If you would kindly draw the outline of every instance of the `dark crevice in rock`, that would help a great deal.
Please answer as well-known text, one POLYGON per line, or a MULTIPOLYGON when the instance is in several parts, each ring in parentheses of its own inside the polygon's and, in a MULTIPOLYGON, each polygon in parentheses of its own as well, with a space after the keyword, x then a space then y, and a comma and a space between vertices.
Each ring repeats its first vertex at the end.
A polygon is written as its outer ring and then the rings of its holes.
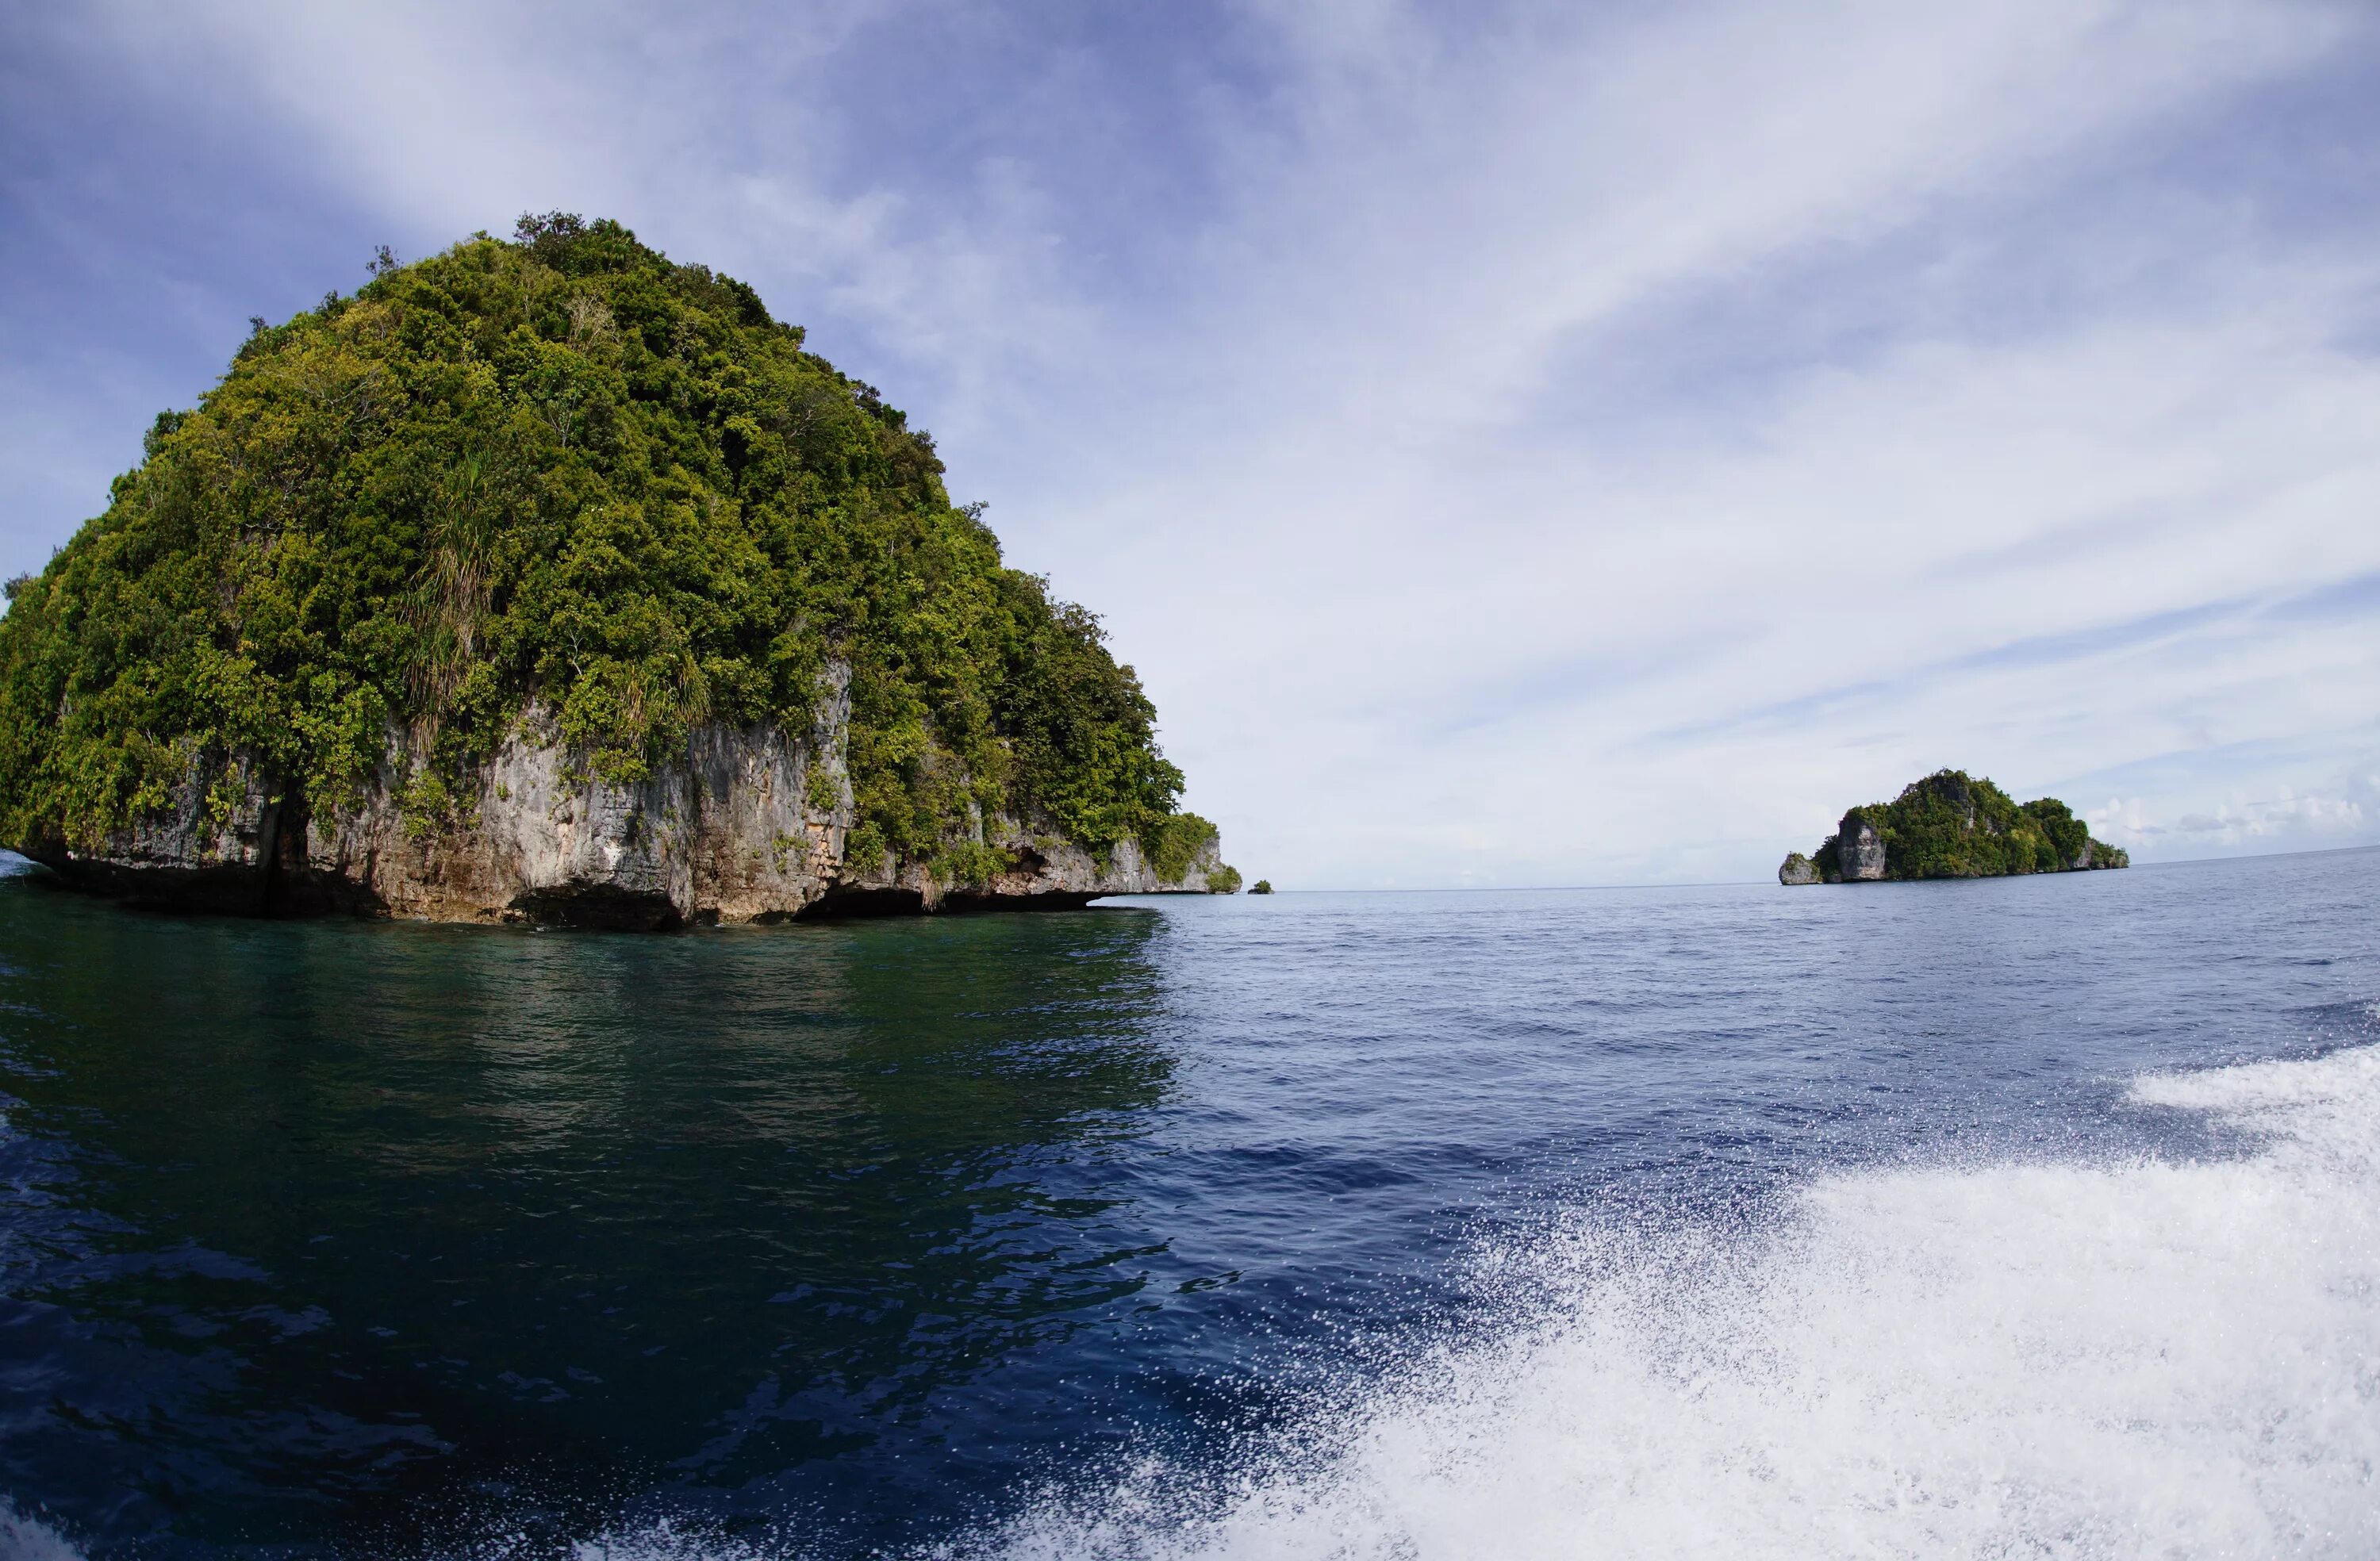
POLYGON ((924 895, 918 890, 904 888, 834 888, 799 912, 795 919, 807 921, 921 914, 927 910, 924 895))
POLYGON ((508 917, 544 926, 604 930, 652 931, 675 929, 686 920, 667 894, 641 892, 606 884, 584 884, 536 889, 516 896, 507 907, 508 917))
POLYGON ((1007 893, 961 888, 946 892, 939 908, 945 913, 967 914, 998 911, 1037 912, 1079 910, 1100 896, 1087 892, 1054 891, 1033 893, 1007 893))

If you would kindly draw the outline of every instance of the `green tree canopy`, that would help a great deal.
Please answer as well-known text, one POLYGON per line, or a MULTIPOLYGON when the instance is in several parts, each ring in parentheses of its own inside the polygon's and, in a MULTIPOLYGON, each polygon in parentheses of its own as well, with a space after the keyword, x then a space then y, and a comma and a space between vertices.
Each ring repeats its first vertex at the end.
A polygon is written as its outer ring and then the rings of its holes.
POLYGON ((978 508, 952 505, 931 440, 874 390, 823 361, 742 282, 666 259, 617 224, 556 214, 524 219, 510 242, 480 235, 416 265, 379 257, 365 287, 253 334, 194 410, 158 417, 139 466, 40 575, 13 581, 0 633, 0 829, 93 842, 162 804, 190 774, 244 755, 320 808, 349 802, 397 744, 426 805, 438 806, 443 779, 492 751, 531 701, 542 702, 601 778, 637 780, 703 722, 808 724, 830 659, 850 666, 850 758, 859 821, 852 851, 930 855, 995 810, 1036 817, 1097 851, 1135 838, 1153 853, 1175 841, 1180 772, 1158 749, 1152 706, 1088 611, 1053 600, 1043 579, 1008 568, 978 508))

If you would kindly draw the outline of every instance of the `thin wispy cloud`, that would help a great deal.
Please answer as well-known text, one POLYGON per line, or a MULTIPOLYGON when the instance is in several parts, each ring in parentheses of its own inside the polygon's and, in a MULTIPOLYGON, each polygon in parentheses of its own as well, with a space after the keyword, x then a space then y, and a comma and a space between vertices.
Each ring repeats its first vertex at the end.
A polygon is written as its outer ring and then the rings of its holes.
POLYGON ((2380 116, 2355 89, 2380 61, 2380 19, 2355 5, 2007 3, 1981 6, 984 7, 195 7, 6 12, 12 42, 7 260, 31 284, 5 306, 8 567, 30 566, 92 510, 157 405, 191 400, 257 313, 353 284, 374 242, 417 251, 533 207, 615 213, 672 253, 732 270, 938 434, 958 498, 985 498, 1014 560, 1101 610, 1159 701, 1170 746, 1242 864, 1288 884, 1542 882, 1753 876, 1840 810, 1943 763, 2067 795, 2144 856, 2380 840, 2367 778, 2380 768, 2380 635, 2354 586, 2380 570, 2380 222, 2365 211, 2380 116))

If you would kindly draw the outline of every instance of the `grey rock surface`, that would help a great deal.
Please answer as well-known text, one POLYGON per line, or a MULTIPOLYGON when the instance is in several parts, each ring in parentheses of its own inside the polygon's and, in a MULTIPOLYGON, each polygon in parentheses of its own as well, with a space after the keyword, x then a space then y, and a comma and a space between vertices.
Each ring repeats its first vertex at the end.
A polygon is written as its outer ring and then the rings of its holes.
POLYGON ((978 839, 1008 850, 1014 866, 989 884, 940 883, 922 863, 852 863, 845 857, 855 817, 845 757, 849 708, 847 670, 831 672, 811 732, 797 738, 775 727, 699 727, 682 754, 634 784, 594 778, 563 743, 551 713, 533 706, 439 819, 408 815, 400 799, 420 759, 394 731, 382 768, 354 806, 312 816, 238 758, 212 776, 193 775, 168 810, 86 853, 41 841, 19 846, 76 887, 152 904, 256 914, 346 912, 434 921, 526 922, 638 928, 782 920, 795 915, 1067 907, 1112 894, 1203 892, 1220 855, 1211 840, 1179 879, 1162 881, 1129 841, 1102 863, 1079 844, 1002 816, 978 822, 978 839))
POLYGON ((1802 853, 1796 852, 1788 854, 1779 871, 1779 883, 1790 887, 1818 884, 1822 879, 1815 864, 1802 853))
POLYGON ((1840 829, 1840 876, 1842 881, 1877 881, 1886 877, 1887 848, 1876 828, 1855 808, 1844 816, 1840 829))
POLYGON ((283 808, 268 795, 252 765, 238 758, 213 773, 192 772, 176 791, 168 805, 115 836, 100 853, 79 853, 45 840, 14 842, 23 854, 52 866, 70 882, 95 892, 140 902, 228 913, 249 914, 264 912, 271 868, 282 848, 283 808))

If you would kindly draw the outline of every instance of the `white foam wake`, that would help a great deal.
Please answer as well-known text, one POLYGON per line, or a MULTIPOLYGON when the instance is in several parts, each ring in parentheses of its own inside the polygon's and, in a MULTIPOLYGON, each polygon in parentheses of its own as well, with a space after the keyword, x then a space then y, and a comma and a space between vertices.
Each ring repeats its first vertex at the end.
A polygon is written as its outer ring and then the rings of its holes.
POLYGON ((1402 1557, 2380 1556, 2380 1049, 2141 1082, 2140 1101, 2204 1110, 2271 1135, 2246 1158, 2207 1163, 2010 1166, 1847 1176, 1814 1186, 1765 1235, 1730 1240, 1582 1230, 1526 1275, 1543 1302, 1508 1337, 1457 1347, 1360 1397, 1319 1455, 1279 1459, 1195 1517, 1161 1476, 1125 1484, 1095 1502, 1051 1503, 999 1539, 1007 1556, 1402 1557))
MULTIPOLYGON (((81 1553, 39 1519, 19 1511, 13 1502, 0 1495, 0 1561, 84 1561, 81 1553)), ((6 873, 6 864, 0 864, 0 873, 6 873)))

